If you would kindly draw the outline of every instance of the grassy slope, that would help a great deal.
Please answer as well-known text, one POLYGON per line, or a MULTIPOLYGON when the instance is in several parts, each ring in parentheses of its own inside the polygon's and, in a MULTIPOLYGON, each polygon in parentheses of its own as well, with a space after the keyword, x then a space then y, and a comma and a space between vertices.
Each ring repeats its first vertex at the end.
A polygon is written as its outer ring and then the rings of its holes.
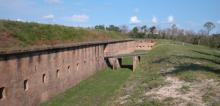
MULTIPOLYGON (((132 74, 129 79, 124 85, 115 97, 111 100, 108 105, 113 105, 113 106, 117 105, 132 106, 136 105, 157 106, 171 106, 176 104, 173 104, 173 98, 168 98, 164 100, 153 99, 145 96, 145 93, 151 91, 152 89, 166 85, 165 78, 166 77, 159 73, 163 70, 173 69, 169 74, 178 77, 187 82, 192 82, 201 83, 202 80, 209 79, 213 79, 220 83, 220 76, 219 78, 220 70, 220 51, 208 48, 209 47, 198 46, 189 44, 185 44, 177 42, 163 40, 159 41, 152 51, 149 52, 148 55, 142 58, 142 63, 137 71, 132 74), (125 99, 119 99, 123 97, 125 99)), ((220 105, 220 100, 217 98, 220 98, 220 91, 217 87, 218 90, 205 90, 200 92, 207 92, 201 97, 207 104, 214 105, 220 105)))
POLYGON ((106 103, 107 100, 113 96, 115 91, 120 88, 121 85, 126 81, 129 76, 131 72, 130 70, 126 69, 121 69, 117 71, 113 71, 109 69, 107 69, 97 73, 97 74, 86 80, 81 82, 81 83, 74 87, 68 90, 62 94, 58 95, 57 97, 53 98, 47 102, 42 104, 42 106, 88 106, 92 105, 101 106, 106 103))
POLYGON ((32 23, 28 23, 12 21, 0 20, 0 48, 21 47, 21 46, 46 45, 50 45, 60 43, 76 42, 87 41, 105 40, 108 39, 121 39, 125 38, 125 36, 119 33, 110 31, 101 31, 83 28, 71 27, 64 26, 58 25, 51 25, 32 23))

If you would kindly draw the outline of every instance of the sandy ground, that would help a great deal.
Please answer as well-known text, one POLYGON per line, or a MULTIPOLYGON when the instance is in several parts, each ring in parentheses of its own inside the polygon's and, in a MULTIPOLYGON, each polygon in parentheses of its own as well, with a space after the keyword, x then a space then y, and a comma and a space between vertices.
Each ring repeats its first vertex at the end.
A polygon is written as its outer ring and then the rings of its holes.
POLYGON ((218 86, 218 82, 216 82, 212 79, 206 79, 202 81, 199 83, 193 82, 191 83, 180 80, 177 77, 173 76, 166 76, 166 81, 168 84, 164 86, 157 88, 153 89, 150 91, 145 93, 146 96, 157 99, 162 100, 163 100, 169 97, 174 99, 175 104, 178 106, 185 106, 189 103, 190 103, 197 106, 206 106, 206 104, 202 99, 202 97, 206 92, 209 86, 210 87, 216 87, 218 86), (186 88, 187 86, 187 91, 183 92, 185 86, 186 88))

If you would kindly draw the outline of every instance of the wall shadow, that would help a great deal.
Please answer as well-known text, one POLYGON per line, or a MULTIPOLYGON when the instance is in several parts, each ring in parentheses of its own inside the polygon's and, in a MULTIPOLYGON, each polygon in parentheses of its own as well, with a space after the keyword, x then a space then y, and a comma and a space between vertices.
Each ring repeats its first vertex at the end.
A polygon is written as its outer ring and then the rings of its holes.
POLYGON ((133 69, 133 65, 125 65, 121 64, 121 68, 126 68, 132 70, 133 69))
POLYGON ((106 64, 109 68, 113 69, 113 67, 110 62, 108 58, 103 59, 105 60, 106 64))
MULTIPOLYGON (((124 68, 132 70, 133 69, 133 65, 131 64, 123 64, 121 61, 120 64, 121 68, 124 68)), ((105 62, 108 67, 112 69, 113 69, 113 67, 110 62, 108 58, 105 58, 105 62)))

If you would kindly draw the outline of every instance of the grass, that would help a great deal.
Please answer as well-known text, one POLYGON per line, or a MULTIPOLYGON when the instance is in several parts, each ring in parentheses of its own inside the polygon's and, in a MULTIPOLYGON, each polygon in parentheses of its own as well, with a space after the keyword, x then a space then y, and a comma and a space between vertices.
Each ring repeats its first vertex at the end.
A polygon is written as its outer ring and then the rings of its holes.
MULTIPOLYGON (((122 69, 119 71, 102 71, 93 76, 87 80, 82 82, 78 85, 69 90, 62 94, 43 104, 43 106, 56 106, 61 105, 65 106, 72 105, 78 105, 82 106, 87 105, 97 105, 116 106, 120 105, 125 106, 132 106, 136 105, 141 106, 174 106, 183 101, 182 99, 168 97, 163 100, 156 99, 149 96, 144 95, 153 89, 162 87, 168 83, 165 81, 166 75, 174 76, 188 83, 198 84, 202 81, 211 79, 220 84, 220 51, 218 50, 202 46, 194 45, 178 42, 166 40, 158 40, 156 46, 152 50, 147 53, 147 55, 141 56, 141 63, 135 72, 130 73, 129 69, 122 69)), ((201 98, 204 103, 210 105, 214 105, 218 106, 220 103, 220 91, 219 87, 211 86, 213 87, 206 87, 202 89, 204 93, 201 98)), ((188 85, 184 85, 179 89, 184 93, 191 92, 191 89, 193 89, 190 84, 188 85)), ((124 58, 122 61, 123 65, 127 65, 131 64, 131 58, 124 58)), ((184 102, 188 105, 197 105, 193 102, 189 101, 190 102, 184 102)))
MULTIPOLYGON (((175 105, 175 102, 173 105, 173 100, 162 100, 154 99, 150 97, 146 97, 144 94, 155 88, 160 87, 166 84, 164 75, 160 73, 163 71, 169 71, 165 73, 165 75, 170 75, 178 77, 182 80, 189 82, 195 82, 200 81, 206 79, 213 79, 220 82, 219 78, 220 70, 220 54, 219 50, 213 49, 207 47, 189 44, 180 42, 171 41, 167 40, 158 40, 156 45, 146 56, 142 56, 141 60, 142 60, 140 67, 130 76, 128 80, 121 89, 118 95, 114 98, 113 103, 109 104, 113 106, 116 105, 130 106, 137 105, 155 106, 164 106, 175 105), (129 99, 128 97, 122 105, 122 101, 118 101, 119 98, 129 94, 129 99)), ((181 88, 184 92, 188 92, 191 86, 183 86, 181 88)), ((205 96, 211 98, 219 98, 219 95, 205 96)), ((209 101, 205 101, 211 103, 215 100, 207 99, 209 101)), ((220 91, 216 89, 215 93, 220 93, 220 91)))
POLYGON ((127 37, 118 32, 110 31, 95 30, 93 29, 75 27, 71 27, 59 25, 42 24, 30 22, 21 22, 5 20, 0 20, 0 40, 5 42, 0 42, 0 48, 8 48, 17 46, 15 45, 16 43, 18 47, 23 47, 37 45, 51 45, 59 43, 77 42, 88 41, 106 40, 109 39, 123 39, 127 37), (12 46, 11 42, 12 43, 14 44, 12 46))
POLYGON ((41 104, 41 106, 86 106, 92 105, 97 106, 101 106, 105 104, 115 93, 120 87, 127 79, 130 76, 131 72, 130 70, 126 69, 120 69, 116 71, 114 71, 110 69, 105 69, 107 70, 99 71, 98 73, 86 80, 81 82, 81 83, 70 89, 45 103, 41 104))

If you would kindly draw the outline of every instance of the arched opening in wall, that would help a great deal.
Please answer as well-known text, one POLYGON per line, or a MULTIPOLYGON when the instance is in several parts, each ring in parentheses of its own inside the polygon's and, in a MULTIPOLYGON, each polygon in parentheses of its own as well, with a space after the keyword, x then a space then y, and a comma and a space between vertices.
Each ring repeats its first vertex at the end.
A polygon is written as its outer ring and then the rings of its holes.
POLYGON ((37 66, 35 64, 35 71, 37 71, 37 66))
POLYGON ((0 100, 3 100, 5 97, 5 87, 1 87, 0 90, 0 100))
POLYGON ((70 66, 69 64, 67 68, 68 72, 70 72, 70 66))
POLYGON ((58 79, 60 75, 58 74, 60 74, 60 70, 58 68, 56 71, 56 76, 58 79))
POLYGON ((29 85, 28 84, 28 80, 24 80, 24 84, 23 84, 25 92, 26 90, 27 92, 29 85))
POLYGON ((79 67, 79 63, 77 63, 76 65, 76 69, 78 72, 79 67))
POLYGON ((46 79, 46 74, 43 74, 42 78, 42 82, 45 83, 46 79))

